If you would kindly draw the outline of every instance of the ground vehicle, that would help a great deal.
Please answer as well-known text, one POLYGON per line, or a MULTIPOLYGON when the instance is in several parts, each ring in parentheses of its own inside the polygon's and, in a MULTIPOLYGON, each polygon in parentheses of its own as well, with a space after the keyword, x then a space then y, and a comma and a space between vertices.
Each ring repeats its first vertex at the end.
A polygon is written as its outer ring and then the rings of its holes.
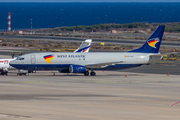
POLYGON ((0 69, 0 75, 4 76, 5 74, 7 77, 8 73, 7 75, 8 71, 5 69, 0 69))

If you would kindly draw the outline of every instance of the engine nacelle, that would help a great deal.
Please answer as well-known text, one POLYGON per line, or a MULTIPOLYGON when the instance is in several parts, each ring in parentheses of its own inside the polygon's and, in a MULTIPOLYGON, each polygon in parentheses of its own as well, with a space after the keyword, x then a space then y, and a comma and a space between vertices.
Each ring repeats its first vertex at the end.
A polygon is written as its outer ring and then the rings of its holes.
POLYGON ((69 70, 70 73, 82 73, 86 72, 86 67, 85 66, 75 65, 70 65, 69 70))

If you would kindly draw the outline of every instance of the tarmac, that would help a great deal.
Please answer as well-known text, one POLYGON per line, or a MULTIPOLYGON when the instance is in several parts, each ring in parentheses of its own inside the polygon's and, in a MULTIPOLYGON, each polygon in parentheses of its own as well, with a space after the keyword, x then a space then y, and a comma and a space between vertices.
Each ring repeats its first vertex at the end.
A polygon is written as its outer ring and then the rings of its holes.
POLYGON ((12 70, 8 76, 0 76, 0 120, 171 120, 179 120, 180 116, 180 85, 179 87, 180 82, 179 75, 155 74, 140 73, 107 71, 97 71, 97 76, 85 76, 81 74, 64 74, 56 72, 54 77, 52 71, 40 71, 36 73, 33 73, 28 76, 16 76, 16 71, 12 70))

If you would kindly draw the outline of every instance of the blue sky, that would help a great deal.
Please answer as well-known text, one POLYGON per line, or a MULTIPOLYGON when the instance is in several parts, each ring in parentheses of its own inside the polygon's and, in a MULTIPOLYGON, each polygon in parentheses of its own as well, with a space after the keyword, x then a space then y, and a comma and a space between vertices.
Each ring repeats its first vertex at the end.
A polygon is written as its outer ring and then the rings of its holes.
POLYGON ((0 0, 0 2, 180 2, 180 0, 0 0))

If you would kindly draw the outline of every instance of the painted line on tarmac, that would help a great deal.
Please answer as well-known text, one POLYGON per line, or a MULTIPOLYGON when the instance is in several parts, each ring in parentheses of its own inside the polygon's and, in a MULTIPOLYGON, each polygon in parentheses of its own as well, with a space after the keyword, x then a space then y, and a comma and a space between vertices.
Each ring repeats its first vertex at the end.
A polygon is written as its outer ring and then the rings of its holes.
POLYGON ((13 118, 31 118, 31 116, 26 116, 20 115, 10 114, 0 113, 0 118, 10 117, 13 118))
POLYGON ((178 104, 179 102, 180 104, 180 101, 179 101, 175 103, 170 106, 174 106, 178 104))
POLYGON ((122 103, 129 104, 140 105, 144 105, 157 106, 166 106, 168 105, 161 104, 149 103, 145 103, 141 102, 143 103, 133 102, 120 102, 122 103))
POLYGON ((88 83, 157 83, 162 81, 85 81, 88 83))
POLYGON ((56 82, 52 82, 40 81, 13 81, 13 83, 32 83, 30 84, 37 83, 44 83, 42 84, 47 83, 54 83, 56 82))

